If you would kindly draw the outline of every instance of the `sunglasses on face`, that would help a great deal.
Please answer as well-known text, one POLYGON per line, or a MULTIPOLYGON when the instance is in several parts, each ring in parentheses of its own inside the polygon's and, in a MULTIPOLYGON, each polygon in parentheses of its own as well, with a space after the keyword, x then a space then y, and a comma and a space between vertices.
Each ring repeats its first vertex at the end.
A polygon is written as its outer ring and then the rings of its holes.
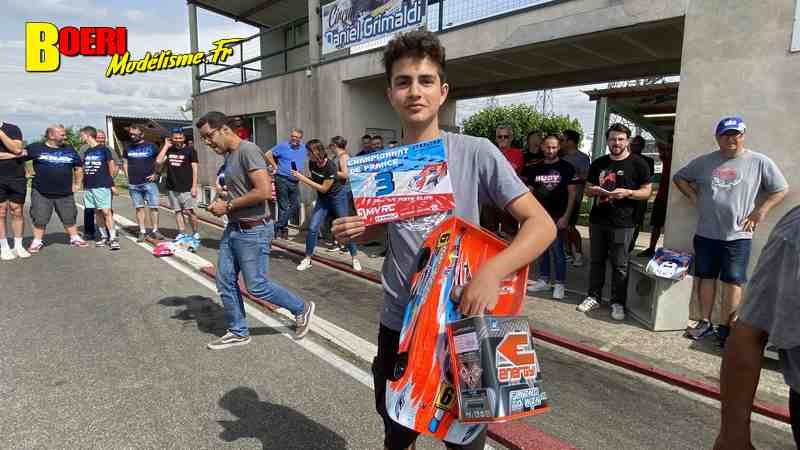
POLYGON ((511 136, 509 135, 496 135, 496 139, 511 139, 511 136))

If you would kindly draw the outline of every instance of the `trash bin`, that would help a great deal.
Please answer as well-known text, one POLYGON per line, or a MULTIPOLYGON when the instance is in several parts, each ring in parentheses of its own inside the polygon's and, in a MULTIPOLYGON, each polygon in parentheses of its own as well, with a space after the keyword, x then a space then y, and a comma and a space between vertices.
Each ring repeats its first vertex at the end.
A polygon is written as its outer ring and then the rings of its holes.
POLYGON ((629 266, 629 277, 627 291, 627 302, 626 309, 635 320, 653 331, 665 331, 684 330, 688 324, 690 302, 692 294, 692 276, 687 276, 681 280, 677 281, 654 276, 645 272, 645 265, 637 261, 631 260, 629 266))

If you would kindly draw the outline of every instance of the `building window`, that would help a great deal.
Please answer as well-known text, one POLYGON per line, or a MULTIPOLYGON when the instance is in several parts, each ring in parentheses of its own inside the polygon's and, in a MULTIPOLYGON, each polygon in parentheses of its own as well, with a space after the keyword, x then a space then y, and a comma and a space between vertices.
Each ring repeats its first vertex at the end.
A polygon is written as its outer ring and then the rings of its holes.
POLYGON ((796 52, 800 51, 800 0, 796 0, 795 13, 793 28, 791 51, 796 52))

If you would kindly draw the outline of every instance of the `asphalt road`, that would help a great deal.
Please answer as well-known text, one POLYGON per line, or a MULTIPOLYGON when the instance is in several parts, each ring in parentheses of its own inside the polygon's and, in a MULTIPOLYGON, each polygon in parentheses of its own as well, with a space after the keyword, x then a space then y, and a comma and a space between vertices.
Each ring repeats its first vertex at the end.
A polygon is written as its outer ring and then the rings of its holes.
MULTIPOLYGON (((0 391, 4 412, 0 417, 0 448, 336 448, 371 449, 381 447, 382 426, 374 413, 371 390, 337 367, 337 360, 313 354, 281 334, 286 329, 269 327, 250 317, 255 337, 250 345, 218 352, 207 351, 204 344, 226 330, 221 308, 214 293, 125 238, 120 253, 96 248, 74 249, 67 246, 64 234, 47 236, 51 244, 30 260, 2 263, 0 300, 7 314, 0 316, 0 332, 7 345, 0 347, 0 391)), ((542 345, 538 348, 553 412, 530 419, 531 424, 579 449, 711 449, 720 414, 715 404, 572 353, 542 345)), ((381 300, 380 286, 318 265, 303 273, 294 270, 299 258, 273 249, 269 276, 318 305, 317 315, 374 344, 381 300)), ((789 428, 755 421, 752 426, 756 448, 793 448, 789 428)), ((203 247, 198 254, 214 263, 220 230, 203 225, 203 247)), ((356 360, 313 334, 307 339, 364 370, 368 363, 356 360)), ((116 200, 116 214, 134 219, 128 198, 116 200)), ((175 220, 162 210, 162 230, 171 235, 175 220)), ((59 233, 60 227, 55 219, 49 229, 59 233)))

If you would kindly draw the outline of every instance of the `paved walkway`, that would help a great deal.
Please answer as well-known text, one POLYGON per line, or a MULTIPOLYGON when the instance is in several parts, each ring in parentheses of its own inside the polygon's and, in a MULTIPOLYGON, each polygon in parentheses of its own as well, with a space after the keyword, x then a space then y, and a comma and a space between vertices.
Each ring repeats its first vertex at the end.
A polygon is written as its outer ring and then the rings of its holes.
MULTIPOLYGON (((588 314, 578 313, 575 308, 585 295, 588 284, 588 260, 585 265, 579 268, 568 265, 566 299, 556 301, 546 292, 529 297, 524 309, 535 328, 593 346, 602 350, 619 354, 686 377, 718 386, 722 352, 713 338, 700 341, 692 341, 683 337, 683 331, 653 332, 629 317, 625 322, 617 322, 610 319, 610 311, 607 305, 588 314)), ((774 353, 768 352, 757 393, 757 400, 780 405, 786 405, 788 393, 774 353)), ((359 246, 358 256, 364 270, 379 273, 383 264, 382 245, 359 246)), ((328 243, 320 238, 316 251, 317 255, 335 259, 348 265, 351 259, 348 253, 332 249, 328 243)), ((289 241, 278 241, 298 251, 304 251, 305 232, 292 228, 289 241)), ((649 245, 650 233, 641 232, 634 255, 649 245)), ((588 257, 588 228, 578 226, 584 241, 584 255, 588 257)), ((535 278, 535 271, 531 270, 530 278, 535 278)), ((209 213, 201 212, 209 218, 214 218, 209 213)), ((634 258, 644 263, 645 258, 634 258)))

